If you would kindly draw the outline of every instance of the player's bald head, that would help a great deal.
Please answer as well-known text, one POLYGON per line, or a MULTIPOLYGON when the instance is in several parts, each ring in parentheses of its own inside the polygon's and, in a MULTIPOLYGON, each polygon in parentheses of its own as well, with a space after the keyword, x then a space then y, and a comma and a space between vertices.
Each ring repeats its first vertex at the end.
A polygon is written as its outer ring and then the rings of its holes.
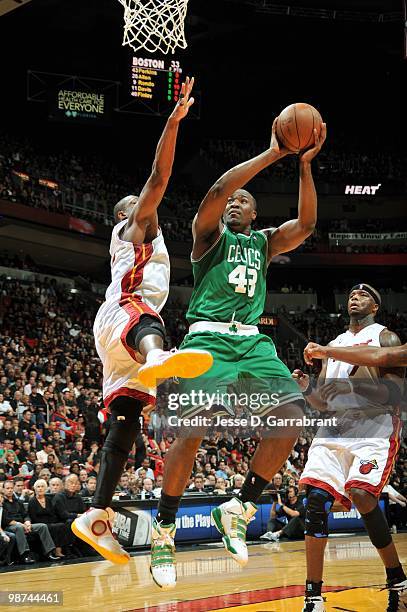
POLYGON ((134 206, 138 200, 138 196, 132 195, 128 195, 121 199, 115 206, 113 212, 115 224, 121 221, 125 218, 129 216, 134 206))

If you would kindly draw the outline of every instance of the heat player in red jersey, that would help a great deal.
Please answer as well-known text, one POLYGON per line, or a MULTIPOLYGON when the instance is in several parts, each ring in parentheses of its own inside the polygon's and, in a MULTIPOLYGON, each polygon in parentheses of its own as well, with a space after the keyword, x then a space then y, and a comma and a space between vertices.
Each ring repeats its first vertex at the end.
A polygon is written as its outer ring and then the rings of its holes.
MULTIPOLYGON (((337 416, 339 425, 319 429, 309 450, 308 459, 300 480, 307 490, 305 529, 307 572, 304 612, 323 612, 325 608, 321 593, 324 554, 328 533, 328 515, 335 499, 350 510, 352 500, 360 514, 372 543, 376 548, 385 567, 389 596, 389 611, 405 609, 407 602, 407 579, 402 567, 384 515, 378 503, 380 494, 392 471, 400 442, 401 421, 398 415, 398 408, 402 395, 404 371, 398 368, 383 368, 371 363, 355 366, 345 360, 346 350, 366 351, 366 347, 389 347, 401 344, 397 335, 374 321, 381 304, 380 292, 368 284, 362 283, 351 288, 348 301, 349 329, 330 343, 329 349, 341 351, 340 355, 330 354, 323 364, 316 389, 312 389, 308 377, 299 371, 293 372, 311 405, 322 412, 328 411, 337 416)), ((310 356, 307 352, 306 361, 310 363, 310 356)))
POLYGON ((145 406, 155 402, 156 381, 174 376, 190 378, 201 375, 211 367, 213 360, 209 352, 185 350, 168 352, 163 350, 164 323, 159 314, 168 297, 170 276, 170 260, 158 222, 157 210, 165 192, 172 170, 179 124, 187 114, 194 100, 190 96, 194 82, 188 78, 182 85, 180 99, 167 122, 158 144, 151 174, 139 196, 127 196, 114 206, 115 227, 112 232, 110 248, 112 281, 107 290, 105 299, 96 316, 94 324, 95 345, 103 365, 103 400, 111 415, 111 425, 102 452, 100 469, 92 508, 73 522, 72 529, 77 536, 89 544, 107 559, 116 563, 128 563, 129 556, 112 536, 111 524, 114 514, 110 507, 112 497, 129 455, 140 429, 140 415, 145 406))

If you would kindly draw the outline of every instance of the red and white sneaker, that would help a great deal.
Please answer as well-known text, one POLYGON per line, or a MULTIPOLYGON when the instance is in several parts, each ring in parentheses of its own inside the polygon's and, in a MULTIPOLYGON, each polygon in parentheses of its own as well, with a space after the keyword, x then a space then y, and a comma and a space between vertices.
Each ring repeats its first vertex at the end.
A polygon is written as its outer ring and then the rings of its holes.
POLYGON ((209 370, 213 363, 213 356, 207 351, 195 349, 188 349, 165 351, 156 349, 147 355, 147 362, 139 368, 137 376, 142 385, 148 388, 153 388, 157 385, 157 380, 175 377, 180 378, 194 378, 203 374, 209 370))
POLYGON ((126 564, 130 560, 130 556, 121 546, 112 533, 111 523, 114 519, 114 511, 110 508, 102 509, 90 508, 87 512, 76 518, 73 522, 71 528, 74 534, 92 547, 106 559, 117 564, 126 564))

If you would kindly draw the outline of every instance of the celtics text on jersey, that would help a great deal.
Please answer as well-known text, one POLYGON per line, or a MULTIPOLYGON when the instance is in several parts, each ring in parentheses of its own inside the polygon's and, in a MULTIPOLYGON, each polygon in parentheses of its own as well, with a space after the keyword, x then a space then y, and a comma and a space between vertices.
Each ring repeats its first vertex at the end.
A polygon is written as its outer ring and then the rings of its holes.
POLYGON ((192 259, 194 279, 194 287, 186 317, 190 324, 200 321, 230 322, 232 319, 248 325, 256 325, 263 311, 266 295, 267 251, 267 237, 263 232, 251 230, 250 234, 234 233, 225 225, 221 234, 215 243, 197 260, 192 259))

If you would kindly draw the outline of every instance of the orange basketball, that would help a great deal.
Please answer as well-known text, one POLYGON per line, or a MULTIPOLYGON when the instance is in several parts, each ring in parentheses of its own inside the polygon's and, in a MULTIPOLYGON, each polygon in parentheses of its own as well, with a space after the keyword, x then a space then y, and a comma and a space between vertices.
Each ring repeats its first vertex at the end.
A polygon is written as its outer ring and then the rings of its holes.
POLYGON ((292 151, 299 151, 308 148, 314 144, 314 127, 320 135, 322 123, 322 118, 317 109, 306 103, 296 103, 288 106, 281 112, 278 118, 276 128, 276 133, 279 141, 287 148, 292 151))

